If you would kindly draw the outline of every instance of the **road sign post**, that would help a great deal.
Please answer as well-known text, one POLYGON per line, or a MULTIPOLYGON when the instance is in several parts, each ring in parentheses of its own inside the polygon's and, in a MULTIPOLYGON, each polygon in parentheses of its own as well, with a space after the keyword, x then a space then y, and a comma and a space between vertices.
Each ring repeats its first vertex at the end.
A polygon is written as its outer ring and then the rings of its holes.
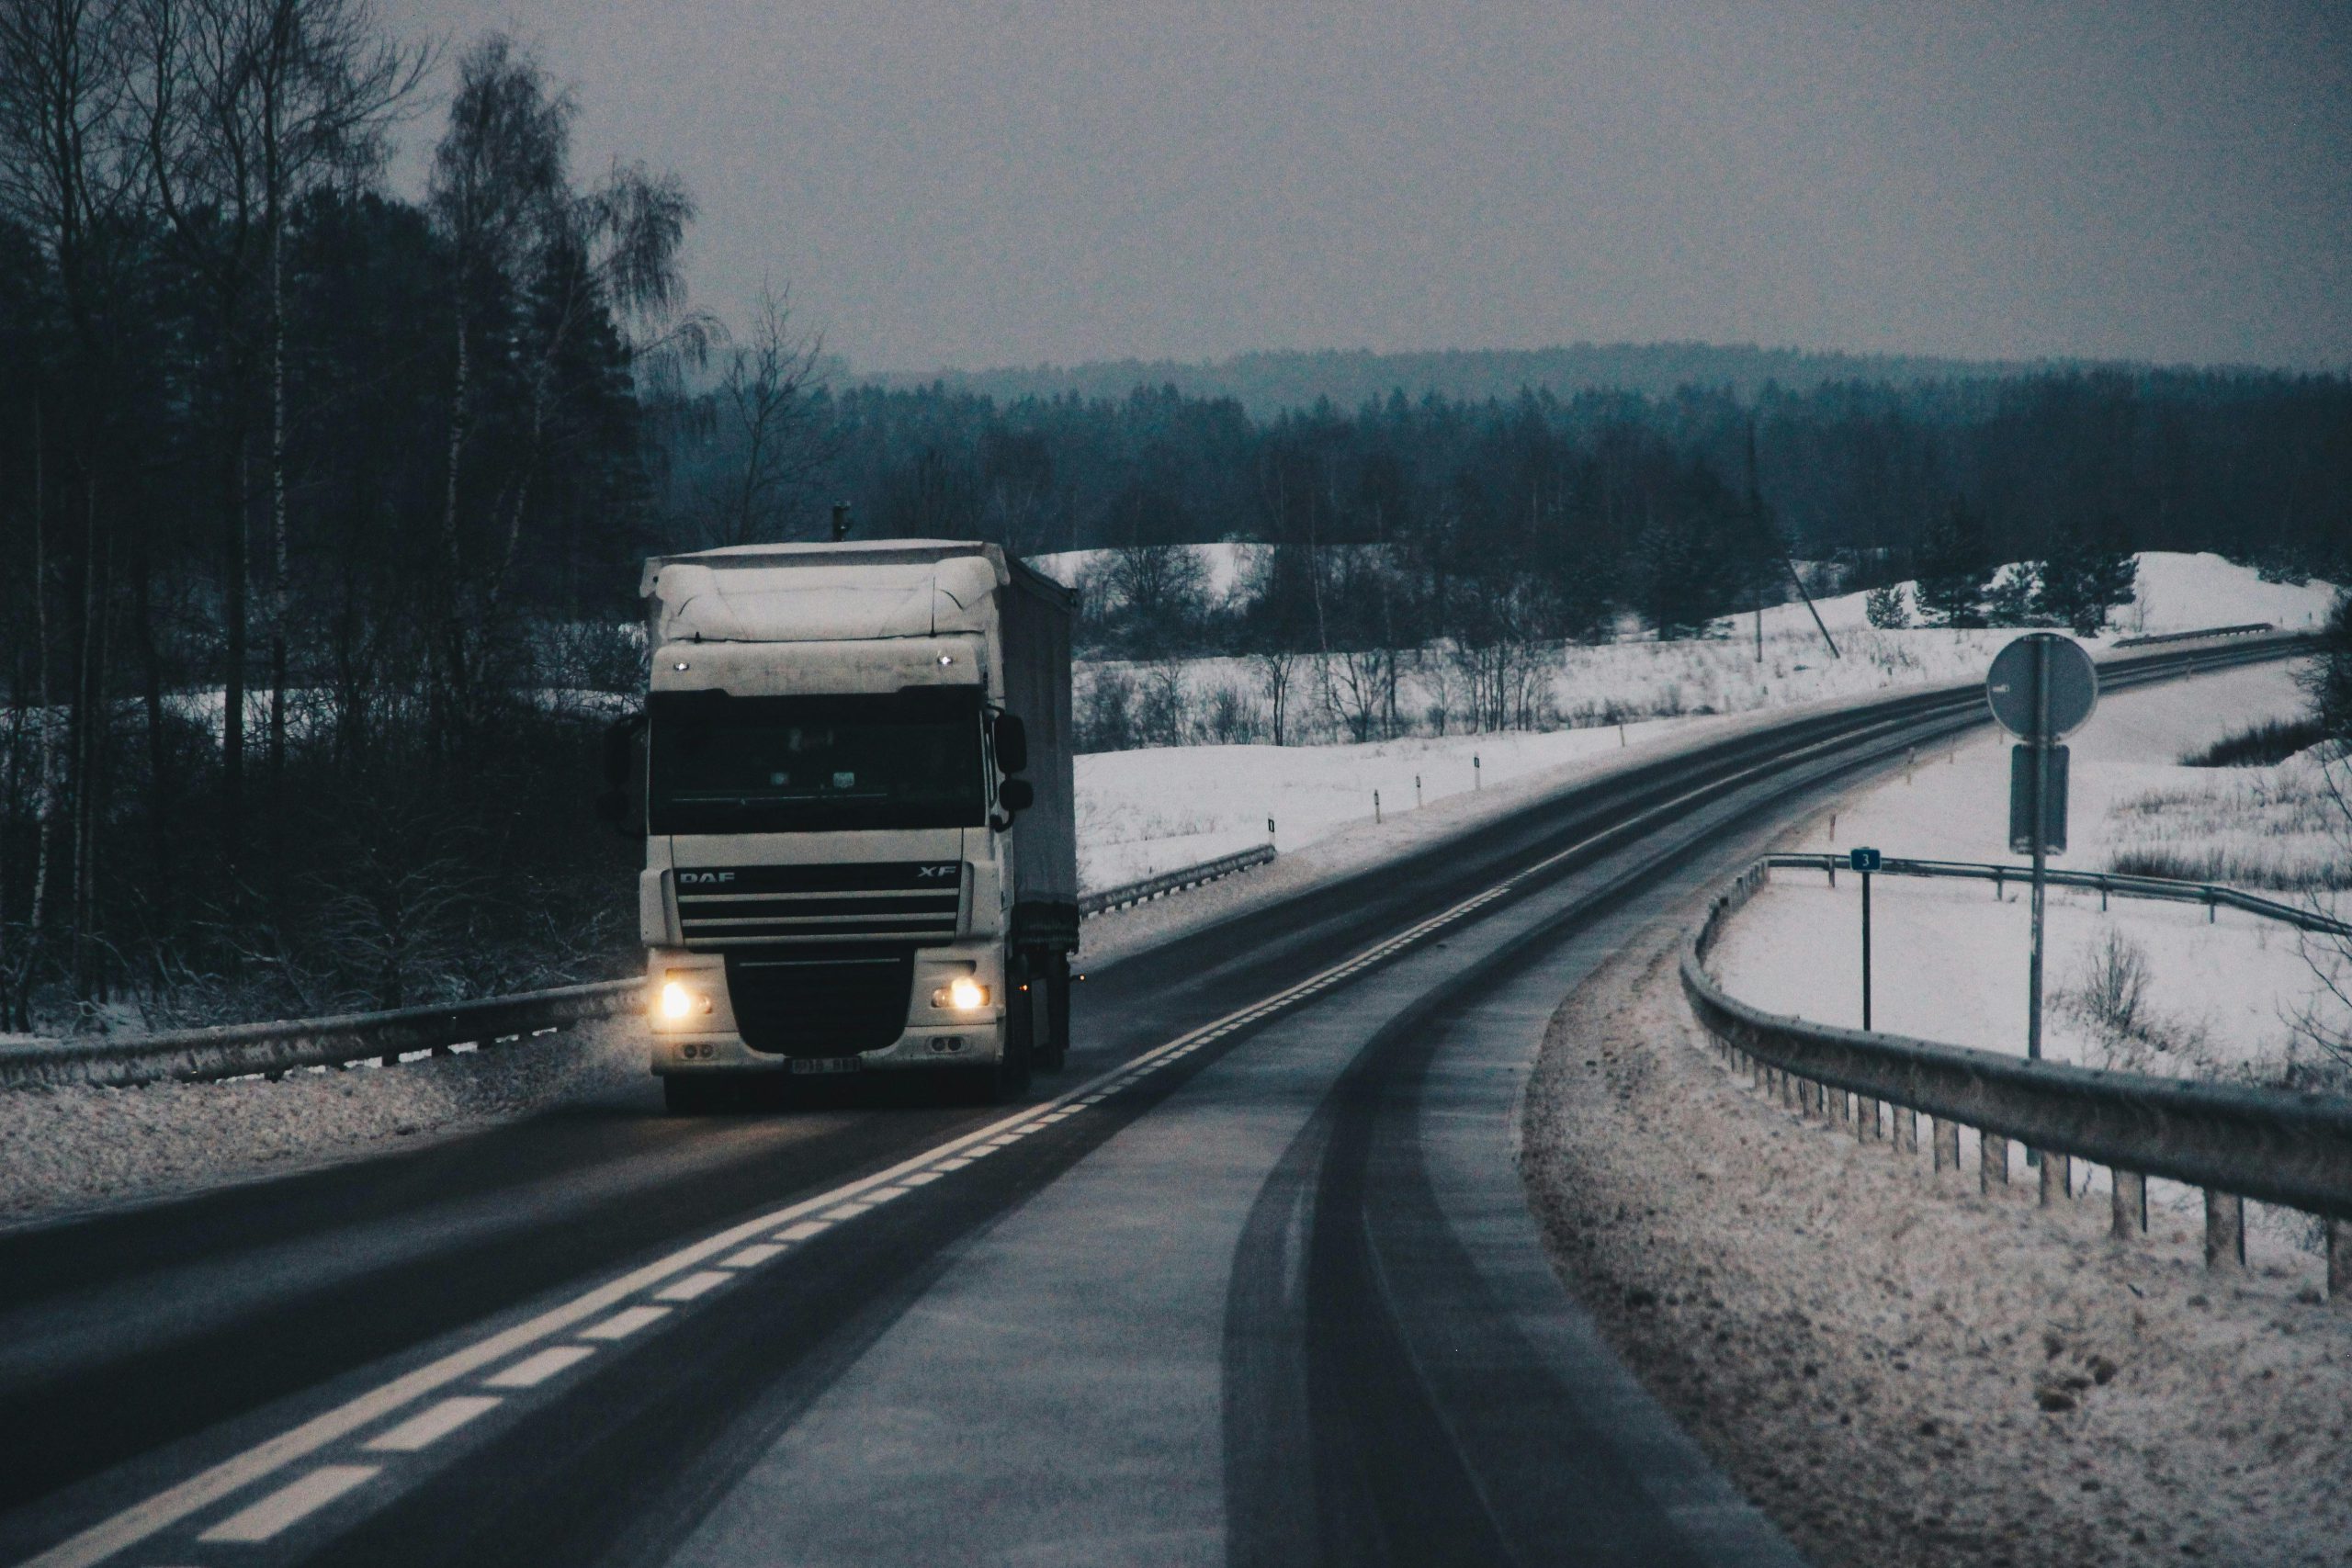
POLYGON ((2047 631, 2016 638, 1996 655, 1987 679, 1987 700, 1996 719, 2025 743, 2012 753, 2011 850, 2031 852, 2028 1055, 2036 1061, 2041 1057, 2044 979, 2044 928, 2047 856, 2064 850, 2066 752, 2055 743, 2085 724, 2097 706, 2098 685, 2096 667, 2079 643, 2047 631))
POLYGON ((1856 847, 1849 854, 1849 864, 1860 875, 1861 886, 1861 1006, 1862 1028, 1866 1032, 1872 1029, 1871 910, 1871 874, 1883 864, 1881 852, 1874 848, 1856 847))

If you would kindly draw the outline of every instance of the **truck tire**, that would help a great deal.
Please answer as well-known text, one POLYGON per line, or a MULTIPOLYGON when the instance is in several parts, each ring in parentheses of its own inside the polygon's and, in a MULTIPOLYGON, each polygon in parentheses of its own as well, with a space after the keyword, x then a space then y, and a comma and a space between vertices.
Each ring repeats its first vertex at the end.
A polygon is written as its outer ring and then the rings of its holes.
POLYGON ((683 1116, 710 1114, 731 1109, 738 1099, 738 1086, 726 1077, 697 1074, 674 1074, 662 1077, 664 1105, 668 1114, 683 1116))

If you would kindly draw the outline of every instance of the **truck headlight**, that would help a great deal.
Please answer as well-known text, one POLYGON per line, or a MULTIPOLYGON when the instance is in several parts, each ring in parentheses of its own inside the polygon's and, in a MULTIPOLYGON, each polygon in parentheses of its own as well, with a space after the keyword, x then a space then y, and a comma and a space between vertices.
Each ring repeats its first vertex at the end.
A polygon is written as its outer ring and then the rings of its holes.
POLYGON ((669 980, 662 986, 659 998, 659 1012, 665 1018, 674 1020, 685 1018, 696 1012, 708 1013, 713 1010, 710 998, 676 980, 669 980))
POLYGON ((967 975, 954 977, 948 985, 934 991, 932 1000, 933 1008, 962 1011, 977 1010, 989 1005, 989 990, 967 975))

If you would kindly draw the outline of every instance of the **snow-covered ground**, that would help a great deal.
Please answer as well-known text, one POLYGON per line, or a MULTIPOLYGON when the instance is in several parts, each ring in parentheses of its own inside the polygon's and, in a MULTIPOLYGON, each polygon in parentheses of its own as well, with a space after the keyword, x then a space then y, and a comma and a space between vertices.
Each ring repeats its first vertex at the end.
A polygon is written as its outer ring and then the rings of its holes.
MULTIPOLYGON (((2317 986, 2294 930, 2229 910, 2210 924, 2200 907, 2116 898, 2104 913, 2097 893, 2053 888, 2049 898, 2044 1054, 2090 1066, 2132 1065, 2185 1076, 2242 1066, 2271 1070, 2288 1057, 2290 1011, 2314 1001, 2317 986), (2146 1040, 2117 1040, 2075 1003, 2108 953, 2113 935, 2144 956, 2146 1040)), ((1883 875, 1873 884, 1873 1023, 1883 1031, 2022 1053, 2027 1032, 2030 905, 2020 886, 1925 881, 1883 875)), ((2240 789, 2245 770, 2183 768, 2178 757, 2258 720, 2294 715, 2305 702, 2290 667, 2267 665, 2109 697, 2088 727, 2071 739, 2070 850, 2052 863, 2106 870, 2119 848, 2135 841, 2143 795, 2240 789)), ((1858 1027, 1860 1003, 1858 882, 1843 874, 1833 890, 1816 874, 1782 871, 1735 920, 1715 951, 1716 970, 1736 995, 1764 1008, 1858 1027)), ((1817 819, 1789 847, 1842 852, 1865 843, 1896 856, 2025 863, 2007 848, 2008 739, 1986 736, 1937 755, 1817 819)))
MULTIPOLYGON (((2335 1007, 2311 964, 2328 952, 2291 928, 2235 911, 2119 898, 2102 912, 2098 893, 2052 888, 2048 900, 2044 1053, 2050 1059, 2169 1077, 2274 1081, 2316 1055, 2294 1026, 2299 1013, 2335 1007), (2111 1003, 2128 995, 2135 1005, 2127 1021, 2111 1003)), ((1873 1026, 1882 1031, 2023 1055, 2028 1034, 2030 906, 2023 888, 1882 876, 1872 885, 1873 1026)), ((2144 831, 2146 796, 2210 799, 2249 788, 2245 775, 2281 772, 2182 767, 2178 758, 2259 721, 2295 715, 2306 702, 2289 666, 2269 666, 2211 675, 2107 698, 2090 725, 2072 739, 2071 850, 2055 863, 2105 869, 2144 831)), ((1781 871, 1734 919, 1714 950, 1713 969, 1732 994, 1768 1010, 1855 1028, 1861 1021, 1858 879, 1842 874, 1834 890, 1815 873, 1781 871)), ((1889 855, 2021 863, 2006 847, 2008 742, 2003 736, 1963 744, 1847 801, 1788 838, 1785 849, 1842 852, 1866 843, 1889 855)), ((2250 1220, 2250 1249, 2276 1259, 2311 1246, 2311 1224, 2290 1212, 2263 1210, 2250 1220)), ((2185 1187, 2152 1181, 2150 1206, 2182 1224, 2199 1200, 2185 1187)), ((2352 823, 2338 823, 2335 865, 2340 877, 2352 880, 2352 823)), ((2244 830, 2211 813, 2225 837, 2244 830)), ((1975 1160, 1973 1134, 1967 1135, 1963 1164, 1975 1160)), ((2103 1189, 2104 1171, 2080 1178, 2103 1189)))
MULTIPOLYGON (((1628 745, 1733 715, 1978 676, 2017 630, 1878 629, 1868 626, 1860 592, 1819 602, 1842 657, 1832 659, 1802 604, 1765 609, 1765 658, 1759 664, 1747 621, 1731 637, 1565 647, 1550 655, 1551 728, 1334 744, 1337 722, 1315 716, 1314 671, 1298 670, 1292 703, 1327 744, 1203 744, 1090 754, 1077 761, 1082 884, 1099 889, 1266 841, 1265 819, 1274 818, 1276 847, 1290 853, 1351 822, 1371 823, 1376 790, 1384 816, 1396 817, 1419 799, 1429 804, 1470 789, 1475 777, 1490 785, 1618 749, 1622 728, 1628 745)), ((2293 629, 2321 623, 2335 600, 2331 584, 2273 584, 2214 555, 2149 554, 2140 557, 2142 603, 2123 612, 2107 638, 2265 621, 2293 629)), ((1161 668, 1202 711, 1220 686, 1260 706, 1254 673, 1245 660, 1201 658, 1161 668)), ((1403 675, 1400 711, 1424 716, 1445 680, 1433 656, 1403 675)), ((1148 681, 1154 667, 1104 663, 1080 671, 1080 687, 1104 669, 1148 681)), ((1229 563, 1244 547, 1226 546, 1217 558, 1229 563)))
POLYGON ((2352 1376, 2344 1311, 2324 1300, 2322 1258, 2257 1247, 2248 1274, 2215 1275, 2202 1266, 2198 1215, 2156 1209, 2150 1235, 2128 1247, 2109 1240, 2104 1199, 2040 1208, 2030 1181, 1980 1197, 1970 1147, 1958 1171, 1788 1111, 1718 1065, 1679 995, 1671 934, 1648 932, 1571 997, 1554 1020, 1523 1109, 1522 1171, 1561 1275, 1651 1392, 1820 1568, 2137 1568, 2158 1562, 2267 1565, 2340 1562, 2352 1534, 2352 1448, 2344 1441, 2352 1376))
POLYGON ((1131 881, 1269 841, 1285 852, 1306 848, 1351 825, 1383 826, 1429 804, 1483 793, 1583 761, 1611 760, 1696 722, 1665 718, 1607 728, 1509 732, 1314 747, 1241 745, 1149 749, 1080 756, 1076 763, 1081 884, 1091 890, 1131 881))

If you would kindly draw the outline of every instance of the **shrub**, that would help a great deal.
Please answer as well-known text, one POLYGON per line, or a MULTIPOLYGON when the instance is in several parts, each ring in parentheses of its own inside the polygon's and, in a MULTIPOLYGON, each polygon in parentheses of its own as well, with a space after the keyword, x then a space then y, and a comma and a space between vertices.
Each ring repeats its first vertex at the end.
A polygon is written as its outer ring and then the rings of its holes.
POLYGON ((1870 590, 1865 598, 1866 617, 1871 626, 1883 629, 1903 629, 1912 625, 1906 586, 1898 583, 1870 590))
POLYGON ((2325 739, 2324 725, 2315 716, 2290 719, 2272 719, 2238 731, 2181 757, 2182 765, 2193 767, 2247 767, 2274 765, 2325 739))

